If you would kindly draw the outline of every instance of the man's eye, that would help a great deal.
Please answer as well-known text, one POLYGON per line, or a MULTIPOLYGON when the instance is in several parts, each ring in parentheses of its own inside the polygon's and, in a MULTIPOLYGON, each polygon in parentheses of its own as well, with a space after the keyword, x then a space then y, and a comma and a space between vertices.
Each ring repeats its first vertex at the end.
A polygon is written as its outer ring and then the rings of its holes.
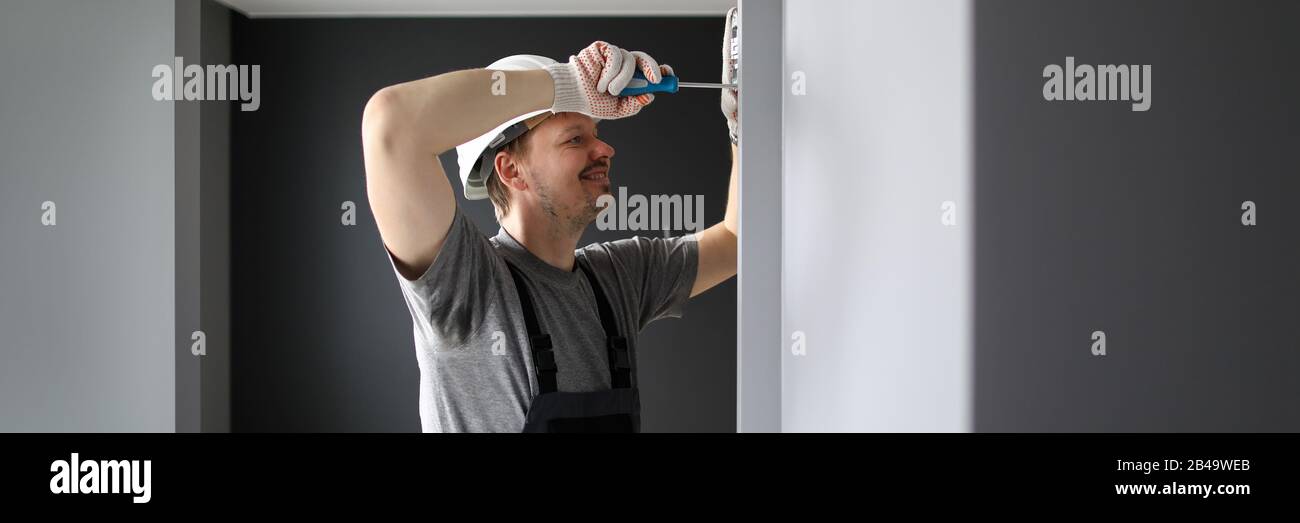
POLYGON ((571 143, 576 143, 581 140, 581 136, 575 136, 568 141, 571 143))

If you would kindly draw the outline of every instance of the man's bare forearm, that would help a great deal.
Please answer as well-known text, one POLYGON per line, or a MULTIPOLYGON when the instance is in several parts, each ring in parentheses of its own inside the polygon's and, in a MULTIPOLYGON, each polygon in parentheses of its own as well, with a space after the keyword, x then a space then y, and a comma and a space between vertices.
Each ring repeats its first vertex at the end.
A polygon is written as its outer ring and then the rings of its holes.
POLYGON ((724 220, 696 234, 698 245, 698 264, 696 278, 690 296, 695 296, 736 275, 737 267, 738 239, 738 178, 737 147, 732 144, 732 158, 727 205, 724 220))
POLYGON ((550 74, 544 70, 518 71, 498 71, 483 69, 471 69, 451 72, 387 87, 376 93, 367 105, 363 120, 363 131, 382 134, 385 142, 393 147, 414 146, 424 151, 439 154, 478 136, 515 117, 530 112, 551 107, 555 90, 550 74))

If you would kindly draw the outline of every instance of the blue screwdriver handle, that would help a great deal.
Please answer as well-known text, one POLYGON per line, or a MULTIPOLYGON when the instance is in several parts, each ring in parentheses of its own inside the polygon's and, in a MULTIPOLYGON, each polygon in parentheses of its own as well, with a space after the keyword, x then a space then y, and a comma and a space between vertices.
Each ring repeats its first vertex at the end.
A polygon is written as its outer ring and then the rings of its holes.
POLYGON ((620 92, 619 96, 633 96, 642 94, 659 92, 674 93, 678 92, 678 80, 676 76, 670 75, 663 75, 661 80, 658 84, 649 83, 647 79, 641 70, 637 68, 632 79, 626 87, 620 92))

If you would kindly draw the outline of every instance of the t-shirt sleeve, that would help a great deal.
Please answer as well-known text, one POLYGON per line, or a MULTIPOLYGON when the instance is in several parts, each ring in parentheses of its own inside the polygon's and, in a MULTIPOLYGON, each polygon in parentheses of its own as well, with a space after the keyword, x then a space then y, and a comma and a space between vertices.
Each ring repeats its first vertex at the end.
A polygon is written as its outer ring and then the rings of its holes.
POLYGON ((489 241, 458 206, 443 245, 432 264, 417 279, 409 280, 402 276, 391 253, 385 249, 415 323, 416 335, 438 340, 453 347, 459 346, 475 332, 484 319, 486 304, 491 293, 499 291, 494 273, 498 260, 489 241))
POLYGON ((595 245, 597 253, 607 255, 623 288, 631 289, 638 295, 633 302, 637 308, 638 327, 642 328, 654 321, 667 317, 680 318, 685 304, 688 300, 697 275, 698 257, 698 243, 693 235, 665 238, 639 236, 595 245))

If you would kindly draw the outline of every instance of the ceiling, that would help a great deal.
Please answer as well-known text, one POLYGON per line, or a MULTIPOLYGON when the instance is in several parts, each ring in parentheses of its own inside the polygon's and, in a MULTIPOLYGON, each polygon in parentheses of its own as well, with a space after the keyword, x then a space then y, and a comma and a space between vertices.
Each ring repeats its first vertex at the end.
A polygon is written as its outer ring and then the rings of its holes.
POLYGON ((722 16, 738 0, 216 0, 250 17, 386 17, 539 16, 722 16))

